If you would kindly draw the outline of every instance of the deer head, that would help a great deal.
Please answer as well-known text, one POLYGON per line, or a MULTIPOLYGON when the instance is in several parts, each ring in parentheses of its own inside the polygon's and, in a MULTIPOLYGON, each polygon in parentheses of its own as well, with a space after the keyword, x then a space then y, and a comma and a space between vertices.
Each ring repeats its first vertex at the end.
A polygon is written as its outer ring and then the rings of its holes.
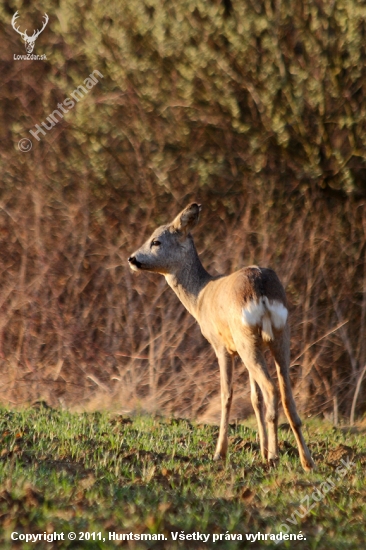
POLYGON ((19 16, 18 10, 13 16, 12 21, 12 26, 14 30, 20 34, 25 43, 26 52, 29 54, 33 52, 35 42, 39 35, 43 31, 47 24, 49 19, 47 14, 45 13, 43 17, 45 18, 42 28, 39 30, 34 30, 33 35, 28 37, 27 30, 21 32, 18 27, 15 26, 15 23, 19 16))
POLYGON ((182 265, 186 265, 191 261, 196 261, 196 252, 190 232, 198 222, 201 206, 196 203, 192 203, 185 208, 171 223, 160 227, 156 229, 149 239, 128 259, 130 267, 134 271, 142 270, 160 273, 166 275, 172 274, 181 269, 182 265))

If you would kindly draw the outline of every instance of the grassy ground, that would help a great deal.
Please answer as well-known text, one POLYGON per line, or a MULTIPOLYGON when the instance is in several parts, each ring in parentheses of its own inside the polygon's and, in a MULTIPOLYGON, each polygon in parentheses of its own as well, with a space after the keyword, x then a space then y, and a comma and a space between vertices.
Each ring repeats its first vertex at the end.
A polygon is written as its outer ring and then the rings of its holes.
POLYGON ((128 548, 184 549, 197 548, 291 548, 335 550, 348 548, 358 550, 365 547, 366 493, 365 479, 366 447, 366 434, 359 430, 338 429, 322 422, 311 421, 305 428, 305 434, 318 467, 316 473, 307 474, 302 471, 294 445, 294 440, 286 425, 280 429, 281 463, 277 470, 269 470, 260 459, 254 426, 251 422, 232 426, 230 433, 230 452, 227 464, 211 462, 218 429, 212 426, 193 425, 187 421, 147 417, 125 418, 102 413, 79 414, 42 408, 21 411, 0 410, 1 461, 0 468, 0 548, 58 548, 114 548, 120 546, 128 548), (280 544, 270 541, 246 541, 246 534, 276 534, 281 532, 297 534, 301 531, 306 540, 284 541, 280 544), (109 541, 109 532, 162 535, 166 541, 109 541), (22 542, 18 539, 25 534, 55 533, 64 533, 65 540, 54 541, 22 542), (210 535, 207 542, 190 540, 174 541, 172 533, 186 535, 197 533, 210 535), (94 540, 79 540, 87 531, 94 540), (67 538, 70 532, 77 533, 75 542, 67 538), (11 533, 17 533, 18 540, 11 542, 11 533), (229 536, 236 535, 236 540, 224 540, 229 536))

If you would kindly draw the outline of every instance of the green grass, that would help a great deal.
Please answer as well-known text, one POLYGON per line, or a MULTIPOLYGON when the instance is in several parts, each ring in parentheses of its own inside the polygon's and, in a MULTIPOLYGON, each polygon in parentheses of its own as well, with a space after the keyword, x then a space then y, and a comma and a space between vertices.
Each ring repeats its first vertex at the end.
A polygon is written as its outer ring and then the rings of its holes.
POLYGON ((0 548, 48 548, 115 548, 120 545, 127 548, 198 548, 290 548, 338 550, 348 548, 358 550, 364 547, 366 511, 365 464, 366 435, 360 431, 352 433, 315 420, 305 426, 305 435, 317 464, 317 472, 309 474, 302 472, 292 434, 285 428, 280 430, 281 463, 277 469, 269 469, 260 459, 253 422, 239 424, 230 428, 230 453, 226 464, 213 462, 212 457, 218 431, 217 427, 192 424, 188 421, 148 417, 125 418, 105 413, 79 414, 42 408, 19 411, 0 410, 0 436, 2 440, 0 452, 0 548), (100 533, 106 540, 42 542, 10 542, 11 532, 35 534, 54 531, 67 533, 100 533), (279 546, 272 541, 246 542, 245 533, 279 533, 284 522, 290 527, 289 533, 302 532, 307 540, 282 542, 279 546), (164 534, 167 540, 154 542, 108 542, 108 532, 164 534), (170 533, 183 532, 188 535, 197 532, 211 534, 208 542, 174 541, 170 533), (212 541, 213 534, 242 534, 244 541, 212 541), (348 456, 353 463, 344 475, 336 470, 348 456), (296 515, 296 510, 301 511, 301 501, 305 507, 313 505, 312 510, 302 518, 296 515), (325 494, 316 503, 311 496, 317 488, 325 494), (322 483, 328 478, 334 484, 326 495, 322 483))

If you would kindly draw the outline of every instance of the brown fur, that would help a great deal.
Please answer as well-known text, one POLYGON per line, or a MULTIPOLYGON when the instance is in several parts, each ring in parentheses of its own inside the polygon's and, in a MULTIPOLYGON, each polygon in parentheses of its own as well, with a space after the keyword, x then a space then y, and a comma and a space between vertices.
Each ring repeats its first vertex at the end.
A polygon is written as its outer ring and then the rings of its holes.
POLYGON ((267 345, 271 351, 276 365, 282 403, 298 445, 301 462, 305 470, 310 470, 314 465, 301 431, 301 422, 296 410, 289 377, 290 341, 285 291, 274 270, 253 266, 244 268, 228 276, 213 277, 203 267, 197 254, 190 232, 198 221, 200 206, 193 202, 175 218, 172 223, 157 229, 146 243, 129 258, 131 269, 157 272, 162 274, 183 304, 199 323, 202 333, 214 348, 220 367, 221 395, 222 410, 219 436, 214 459, 226 458, 228 443, 228 422, 232 398, 232 377, 234 358, 239 355, 249 371, 252 404, 257 418, 262 456, 271 463, 278 462, 278 442, 277 438, 278 408, 277 390, 268 372, 263 352, 267 345))

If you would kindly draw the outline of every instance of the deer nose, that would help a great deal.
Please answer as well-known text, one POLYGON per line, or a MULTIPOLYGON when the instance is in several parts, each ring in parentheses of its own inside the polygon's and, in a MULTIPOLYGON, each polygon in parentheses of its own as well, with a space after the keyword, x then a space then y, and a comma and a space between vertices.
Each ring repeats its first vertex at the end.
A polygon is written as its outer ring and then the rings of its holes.
POLYGON ((133 265, 139 268, 140 266, 141 268, 141 263, 137 260, 135 256, 132 256, 128 258, 128 262, 132 265, 133 265))

